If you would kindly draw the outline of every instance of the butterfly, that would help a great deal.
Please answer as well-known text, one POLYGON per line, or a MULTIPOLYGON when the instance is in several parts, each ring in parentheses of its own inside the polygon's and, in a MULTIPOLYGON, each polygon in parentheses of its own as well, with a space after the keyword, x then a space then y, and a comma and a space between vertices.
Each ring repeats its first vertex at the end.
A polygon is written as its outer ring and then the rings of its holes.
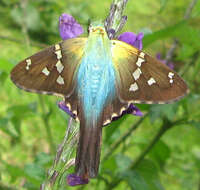
POLYGON ((30 92, 60 96, 64 98, 66 105, 75 116, 80 123, 80 134, 77 151, 75 165, 75 171, 77 175, 86 178, 93 178, 97 176, 100 162, 100 153, 102 130, 102 126, 109 124, 113 118, 121 115, 123 111, 127 109, 131 103, 160 104, 170 103, 174 101, 178 100, 188 93, 187 85, 179 75, 164 64, 145 53, 126 43, 118 40, 110 40, 103 25, 99 23, 92 23, 89 29, 89 33, 88 37, 81 37, 69 39, 48 48, 18 63, 11 72, 11 78, 17 87, 30 92))

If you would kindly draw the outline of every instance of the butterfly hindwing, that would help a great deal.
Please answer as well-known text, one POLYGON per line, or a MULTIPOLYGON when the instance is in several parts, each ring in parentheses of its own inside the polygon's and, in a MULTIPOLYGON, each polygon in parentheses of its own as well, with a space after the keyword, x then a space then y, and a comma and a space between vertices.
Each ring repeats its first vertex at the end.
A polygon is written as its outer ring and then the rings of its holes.
POLYGON ((128 109, 128 103, 123 103, 117 98, 119 97, 115 97, 111 102, 107 103, 105 107, 104 108, 103 114, 102 121, 103 126, 105 126, 109 124, 113 120, 114 120, 121 115, 122 115, 122 112, 128 109))
POLYGON ((11 73, 11 79, 18 87, 23 89, 27 91, 45 94, 54 94, 66 97, 69 97, 73 91, 76 85, 75 82, 75 75, 81 59, 83 55, 83 50, 86 40, 85 38, 74 38, 62 42, 48 48, 26 59, 15 66, 11 73))
POLYGON ((187 85, 185 83, 177 73, 172 70, 167 66, 159 61, 153 58, 145 53, 130 45, 120 41, 116 40, 112 40, 112 56, 113 62, 116 72, 117 84, 117 88, 119 97, 122 102, 135 103, 145 103, 149 104, 156 103, 169 103, 173 101, 177 100, 184 96, 188 91, 187 85))

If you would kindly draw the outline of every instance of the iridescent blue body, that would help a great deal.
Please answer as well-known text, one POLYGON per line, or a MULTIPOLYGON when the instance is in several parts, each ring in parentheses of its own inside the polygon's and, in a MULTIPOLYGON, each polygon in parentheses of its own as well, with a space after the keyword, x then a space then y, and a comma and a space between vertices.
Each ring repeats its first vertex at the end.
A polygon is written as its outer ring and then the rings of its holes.
POLYGON ((79 66, 77 74, 77 82, 78 86, 77 91, 78 97, 80 104, 80 136, 76 160, 76 171, 77 175, 82 176, 96 177, 98 170, 100 158, 101 132, 102 134, 102 117, 105 106, 113 100, 116 95, 115 72, 111 54, 111 42, 108 38, 106 33, 104 27, 100 26, 96 26, 95 27, 93 23, 94 29, 90 28, 90 33, 84 48, 84 55, 79 66))
POLYGON ((77 76, 78 86, 78 93, 83 104, 83 108, 85 115, 86 121, 93 119, 97 119, 101 113, 106 103, 115 96, 115 80, 116 82, 115 76, 114 69, 112 61, 111 52, 111 42, 106 35, 99 35, 98 33, 89 36, 84 52, 85 53, 80 65, 77 76))

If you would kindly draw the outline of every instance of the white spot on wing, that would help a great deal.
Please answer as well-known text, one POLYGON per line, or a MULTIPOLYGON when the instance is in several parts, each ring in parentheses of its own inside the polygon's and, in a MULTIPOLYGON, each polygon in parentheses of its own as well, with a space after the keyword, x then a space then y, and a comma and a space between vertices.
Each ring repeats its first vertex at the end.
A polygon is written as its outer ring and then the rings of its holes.
POLYGON ((172 79, 174 75, 174 73, 170 72, 169 71, 168 76, 171 80, 172 79))
POLYGON ((42 74, 43 73, 47 76, 51 73, 49 71, 46 67, 42 70, 42 74))
POLYGON ((58 44, 55 45, 55 50, 59 50, 60 49, 60 45, 58 44))
MULTIPOLYGON (((134 100, 133 103, 134 103, 138 104, 142 102, 143 101, 138 100, 134 100)), ((131 102, 131 103, 132 103, 133 102, 131 102)))
POLYGON ((137 84, 136 81, 133 85, 132 83, 129 89, 129 91, 137 91, 139 89, 137 84))
POLYGON ((57 50, 59 51, 55 51, 55 53, 57 56, 57 58, 58 60, 62 58, 62 55, 61 50, 57 50))
POLYGON ((126 110, 126 107, 122 107, 120 111, 120 114, 122 114, 122 112, 126 110))
POLYGON ((71 110, 71 106, 68 102, 66 105, 67 106, 69 110, 71 110))
POLYGON ((133 73, 133 76, 135 80, 139 79, 141 73, 142 73, 140 69, 141 68, 137 68, 133 73))
POLYGON ((165 102, 163 101, 159 101, 158 104, 165 104, 165 102))
POLYGON ((147 81, 149 86, 150 86, 155 83, 156 83, 155 79, 151 77, 148 81, 147 81))
POLYGON ((63 71, 64 67, 61 62, 60 59, 56 64, 57 71, 60 73, 63 71))
POLYGON ((113 113, 111 117, 113 118, 119 116, 115 113, 113 113))
POLYGON ((136 63, 137 66, 140 67, 141 67, 141 65, 145 60, 139 57, 136 63))
POLYGON ((144 58, 145 54, 144 52, 140 52, 139 56, 143 58, 144 58))
POLYGON ((112 121, 108 119, 109 120, 107 120, 102 124, 105 125, 106 125, 110 123, 112 121))
POLYGON ((59 75, 56 81, 58 84, 63 85, 64 84, 64 80, 62 76, 59 75))
POLYGON ((153 104, 153 101, 145 101, 146 104, 153 104))
POLYGON ((32 64, 31 59, 27 59, 26 61, 27 65, 26 66, 26 70, 29 70, 30 65, 32 64))
POLYGON ((27 65, 31 65, 31 59, 27 59, 27 61, 26 59, 27 65))
POLYGON ((75 110, 71 112, 75 115, 77 115, 77 111, 75 110))
POLYGON ((170 72, 169 71, 168 76, 170 80, 169 81, 171 85, 173 83, 173 79, 174 73, 170 72))

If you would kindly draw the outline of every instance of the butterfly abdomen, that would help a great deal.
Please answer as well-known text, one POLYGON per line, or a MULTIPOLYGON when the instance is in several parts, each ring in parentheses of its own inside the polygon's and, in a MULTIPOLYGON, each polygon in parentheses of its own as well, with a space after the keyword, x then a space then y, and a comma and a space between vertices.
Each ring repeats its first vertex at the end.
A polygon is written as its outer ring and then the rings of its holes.
POLYGON ((109 52, 105 51, 105 48, 100 36, 100 39, 97 39, 93 45, 90 41, 86 46, 84 55, 77 73, 77 79, 78 87, 77 91, 80 104, 79 114, 80 124, 80 135, 78 148, 77 152, 76 163, 76 173, 80 176, 84 177, 86 174, 90 177, 96 177, 98 171, 100 156, 101 133, 103 124, 103 114, 103 110, 107 103, 111 101, 115 97, 116 93, 115 84, 115 75, 111 57, 109 52))

